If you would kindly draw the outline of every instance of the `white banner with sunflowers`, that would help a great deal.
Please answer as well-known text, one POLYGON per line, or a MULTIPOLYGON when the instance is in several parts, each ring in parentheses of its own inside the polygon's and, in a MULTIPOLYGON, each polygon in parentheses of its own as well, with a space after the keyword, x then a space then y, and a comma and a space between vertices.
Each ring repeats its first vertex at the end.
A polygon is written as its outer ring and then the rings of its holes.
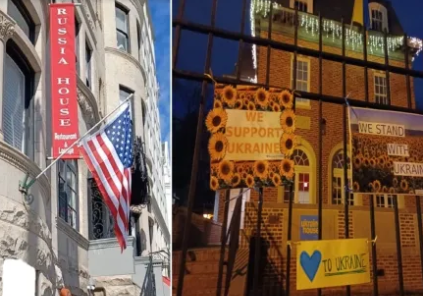
POLYGON ((210 186, 212 190, 250 187, 269 187, 280 186, 286 180, 291 180, 294 175, 294 164, 290 157, 297 145, 295 134, 295 114, 293 110, 293 96, 289 90, 273 89, 267 90, 253 86, 246 86, 240 85, 236 86, 216 84, 215 90, 214 104, 206 119, 206 126, 211 135, 208 146, 211 162, 211 173, 210 186))
POLYGON ((423 116, 415 114, 350 107, 349 112, 351 136, 353 175, 353 191, 357 193, 381 193, 408 195, 420 194, 423 187, 423 116))

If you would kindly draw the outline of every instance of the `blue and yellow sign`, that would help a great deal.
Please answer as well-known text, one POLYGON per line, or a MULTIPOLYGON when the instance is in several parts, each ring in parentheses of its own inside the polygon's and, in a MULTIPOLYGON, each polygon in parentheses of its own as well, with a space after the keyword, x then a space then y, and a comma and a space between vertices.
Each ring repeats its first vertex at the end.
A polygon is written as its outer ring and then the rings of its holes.
POLYGON ((314 215, 301 215, 300 218, 300 240, 306 240, 304 241, 311 240, 317 240, 318 238, 318 216, 314 215))
POLYGON ((297 290, 321 288, 340 286, 361 284, 370 282, 370 266, 367 239, 345 239, 341 240, 304 241, 297 244, 297 290))

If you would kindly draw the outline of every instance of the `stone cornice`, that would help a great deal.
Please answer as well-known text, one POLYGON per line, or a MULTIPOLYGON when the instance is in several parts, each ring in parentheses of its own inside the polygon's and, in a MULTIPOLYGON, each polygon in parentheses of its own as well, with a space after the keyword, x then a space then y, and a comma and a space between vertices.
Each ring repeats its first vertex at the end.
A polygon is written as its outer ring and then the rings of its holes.
MULTIPOLYGON (((34 177, 41 173, 41 169, 31 160, 26 156, 11 146, 4 142, 0 140, 0 159, 2 159, 15 167, 20 170, 24 173, 29 173, 31 178, 36 178, 34 177)), ((41 189, 44 193, 44 195, 49 201, 51 192, 50 189, 50 183, 48 179, 45 175, 42 175, 37 181, 41 189)), ((16 184, 16 189, 18 189, 18 184, 16 184)))
POLYGON ((7 40, 13 36, 14 32, 14 28, 16 24, 16 22, 5 13, 4 12, 0 10, 0 40, 6 43, 7 40))
POLYGON ((87 124, 88 128, 93 127, 100 119, 97 103, 94 96, 89 88, 84 84, 82 80, 78 77, 77 82, 77 99, 83 115, 84 120, 87 124))
POLYGON ((106 47, 105 50, 106 54, 107 52, 115 54, 127 60, 136 66, 141 72, 144 80, 144 85, 146 82, 146 75, 145 71, 141 65, 138 60, 131 55, 121 50, 111 47, 106 47))
POLYGON ((57 228, 65 233, 76 242, 80 246, 86 250, 88 250, 89 245, 89 241, 78 232, 74 229, 60 217, 56 217, 56 224, 57 228))
MULTIPOLYGON (((95 250, 111 248, 120 248, 120 246, 116 238, 108 238, 106 239, 90 240, 89 243, 89 250, 95 250)), ((135 240, 132 236, 128 236, 127 239, 127 246, 132 246, 133 248, 135 240)))

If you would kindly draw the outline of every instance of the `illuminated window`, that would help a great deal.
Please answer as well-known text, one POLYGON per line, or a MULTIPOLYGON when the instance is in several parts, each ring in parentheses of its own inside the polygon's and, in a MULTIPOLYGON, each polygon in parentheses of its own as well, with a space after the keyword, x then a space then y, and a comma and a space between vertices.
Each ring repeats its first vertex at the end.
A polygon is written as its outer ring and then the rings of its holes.
POLYGON ((381 194, 376 194, 378 195, 374 195, 374 198, 376 207, 387 208, 393 208, 393 200, 396 196, 397 195, 381 194))
MULTIPOLYGON (((344 155, 342 150, 339 150, 334 156, 332 160, 332 191, 331 195, 332 203, 337 205, 345 203, 345 189, 344 166, 344 155)), ((349 205, 354 205, 354 195, 352 192, 351 180, 352 176, 351 173, 350 162, 347 158, 348 168, 348 181, 347 183, 349 191, 348 198, 349 205)))
MULTIPOLYGON (((310 196, 310 175, 311 171, 310 166, 310 162, 307 156, 304 151, 298 149, 294 151, 292 160, 294 160, 296 174, 294 178, 294 184, 293 191, 295 192, 293 195, 295 202, 303 204, 307 204, 311 203, 310 196)), ((285 186, 283 189, 284 202, 287 203, 289 202, 290 190, 289 186, 285 186)))
POLYGON ((297 9, 298 11, 307 12, 308 5, 306 1, 296 0, 295 0, 294 7, 294 9, 297 9))
POLYGON ((374 76, 374 92, 375 102, 379 104, 387 105, 389 104, 388 100, 387 91, 387 83, 386 76, 383 74, 375 73, 374 76))
MULTIPOLYGON (((297 55, 296 80, 295 87, 293 82, 294 76, 294 69, 293 65, 294 65, 293 61, 294 59, 292 55, 292 59, 291 66, 292 64, 291 79, 291 85, 293 89, 300 91, 306 92, 310 92, 310 59, 298 56, 297 55)), ((302 106, 300 105, 305 105, 309 106, 311 102, 307 99, 300 98, 296 97, 296 104, 302 106)))
POLYGON ((376 2, 373 2, 369 3, 369 14, 371 29, 377 31, 385 31, 389 32, 388 19, 388 12, 386 8, 381 4, 376 2))

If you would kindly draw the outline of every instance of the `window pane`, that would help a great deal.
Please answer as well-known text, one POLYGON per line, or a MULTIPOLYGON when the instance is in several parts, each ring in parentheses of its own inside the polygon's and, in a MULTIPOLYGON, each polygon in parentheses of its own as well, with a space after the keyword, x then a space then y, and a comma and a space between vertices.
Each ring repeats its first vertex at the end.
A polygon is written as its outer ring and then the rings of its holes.
POLYGON ((30 26, 22 14, 13 2, 14 1, 9 1, 8 4, 8 14, 15 20, 17 24, 29 39, 30 36, 30 26))
POLYGON ((126 33, 127 33, 127 27, 128 29, 127 22, 127 14, 121 9, 116 7, 116 25, 117 29, 126 33))
POLYGON ((25 118, 24 114, 25 110, 25 95, 26 77, 19 67, 8 54, 6 55, 5 62, 5 72, 8 75, 4 75, 4 89, 3 112, 3 124, 4 138, 5 142, 18 149, 19 151, 24 152, 24 134, 25 118))
POLYGON ((87 43, 86 46, 86 51, 85 55, 86 65, 86 72, 85 76, 86 80, 86 85, 89 87, 91 87, 91 75, 92 71, 91 67, 92 67, 91 63, 92 57, 92 52, 87 43))
POLYGON ((122 33, 118 31, 117 32, 117 45, 118 49, 124 50, 127 51, 128 49, 128 43, 127 36, 122 33))

